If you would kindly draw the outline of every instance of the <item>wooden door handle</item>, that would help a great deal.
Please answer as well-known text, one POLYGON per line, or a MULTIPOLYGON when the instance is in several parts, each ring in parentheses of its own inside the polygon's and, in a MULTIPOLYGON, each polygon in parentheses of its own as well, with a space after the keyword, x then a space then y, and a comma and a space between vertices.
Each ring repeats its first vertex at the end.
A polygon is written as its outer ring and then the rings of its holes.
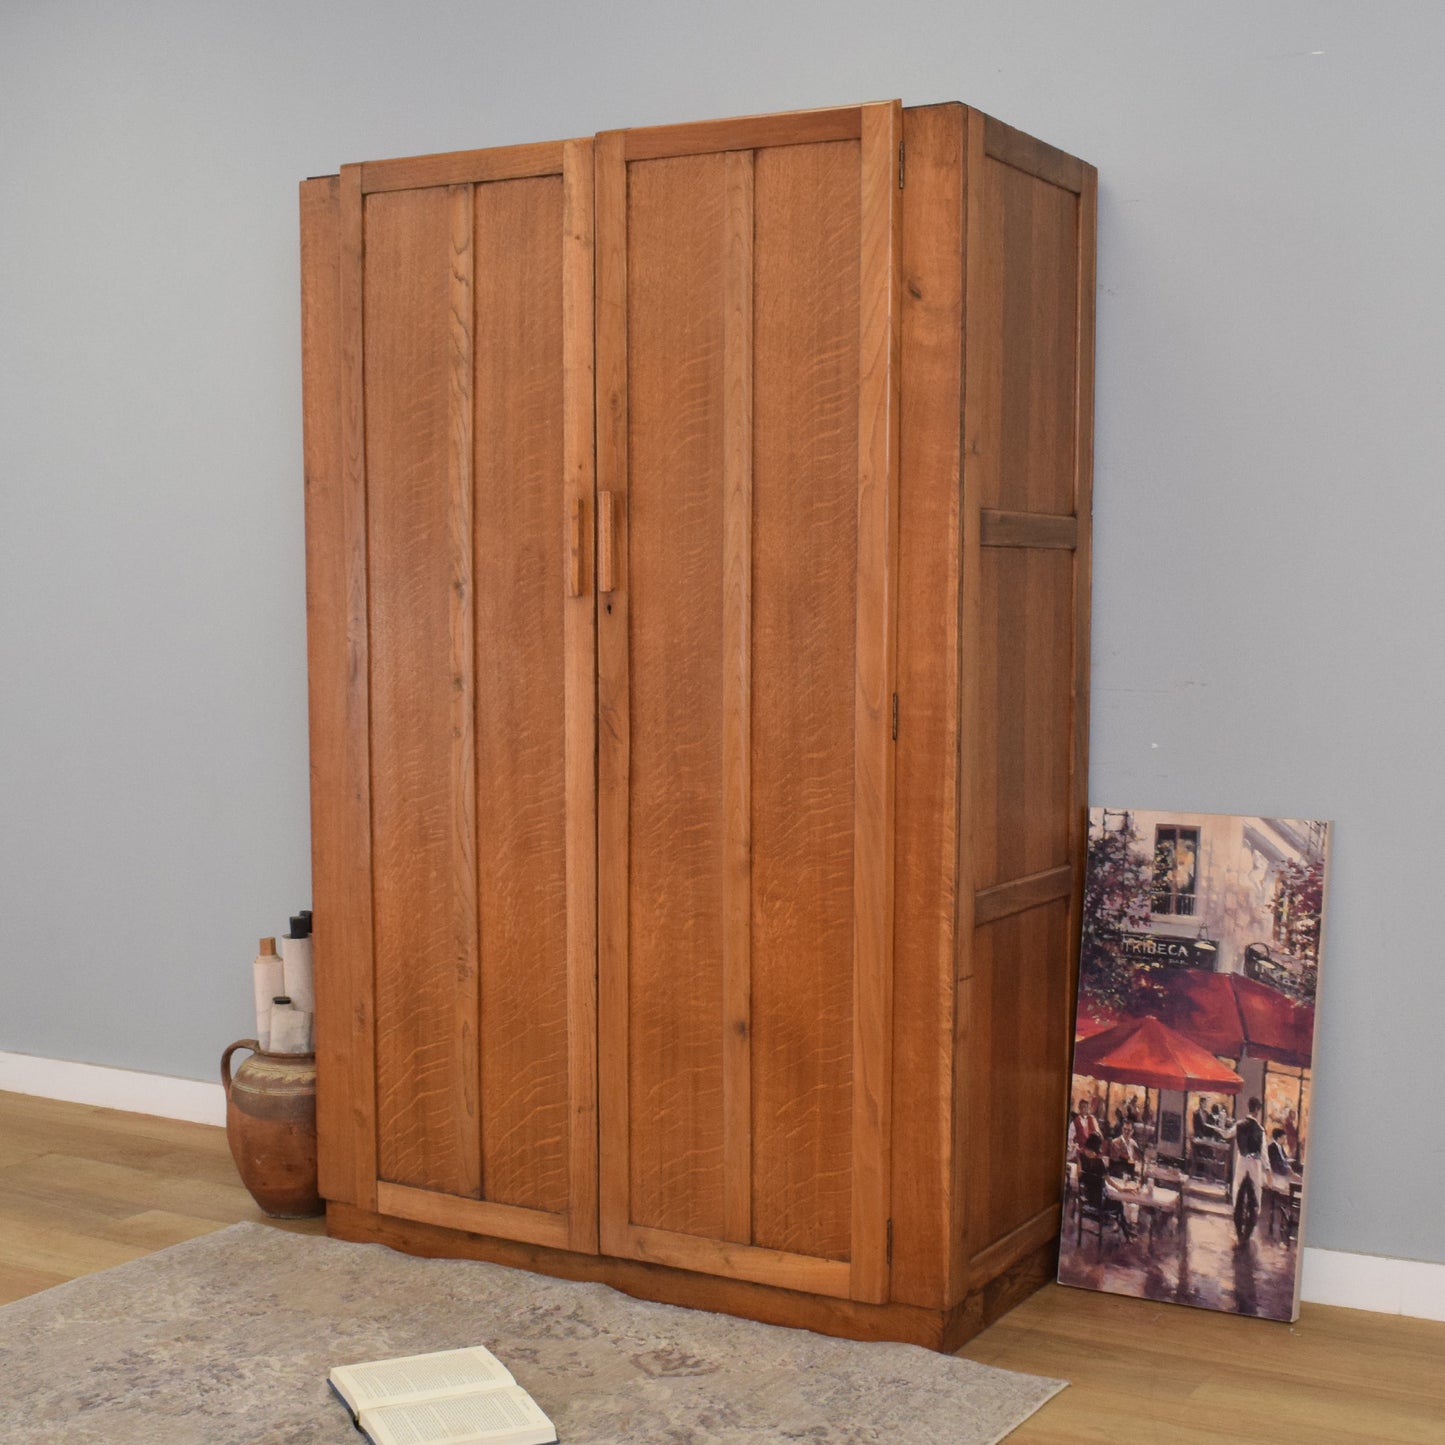
POLYGON ((568 596, 579 597, 583 589, 583 563, 582 558, 584 521, 583 500, 579 495, 571 499, 568 553, 568 596))
POLYGON ((597 566, 598 588, 600 593, 611 593, 614 589, 614 493, 602 490, 598 495, 598 511, 597 566))

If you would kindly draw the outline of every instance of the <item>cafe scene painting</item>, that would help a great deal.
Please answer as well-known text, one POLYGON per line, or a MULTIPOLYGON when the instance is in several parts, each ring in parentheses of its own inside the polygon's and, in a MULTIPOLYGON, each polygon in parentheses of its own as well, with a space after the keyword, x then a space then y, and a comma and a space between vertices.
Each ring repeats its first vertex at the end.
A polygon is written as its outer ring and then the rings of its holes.
POLYGON ((1304 1205, 1328 825, 1320 821, 1100 808, 1090 812, 1059 1274, 1061 1284, 1286 1321, 1298 1318, 1301 1221, 1304 1205))

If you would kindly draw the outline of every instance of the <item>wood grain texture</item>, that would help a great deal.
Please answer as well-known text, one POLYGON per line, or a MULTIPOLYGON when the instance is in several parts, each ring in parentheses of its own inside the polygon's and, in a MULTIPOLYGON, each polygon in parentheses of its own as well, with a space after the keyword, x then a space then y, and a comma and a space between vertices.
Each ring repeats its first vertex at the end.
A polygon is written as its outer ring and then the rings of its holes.
POLYGON ((749 151, 763 148, 859 139, 861 134, 863 107, 840 108, 790 112, 664 126, 636 128, 616 133, 622 136, 627 161, 731 151, 749 151))
POLYGON ((725 269, 723 279, 723 614, 722 618, 723 880, 722 950, 723 964, 723 1038, 724 1234, 729 1241, 751 1243, 752 1150, 751 1037, 752 815, 751 784, 752 591, 754 300, 754 166, 752 152, 731 152, 725 157, 725 269))
POLYGON ((634 1228, 630 1233, 628 1257, 652 1263, 811 1293, 847 1298, 850 1291, 850 1266, 846 1263, 795 1253, 656 1229, 634 1228))
POLYGON ((361 185, 364 193, 488 182, 557 174, 562 170, 564 141, 399 158, 366 163, 361 169, 361 185))
MULTIPOLYGON (((566 605, 564 627, 566 714, 565 726, 568 1092, 569 1242, 571 1249, 595 1252, 598 1247, 597 963, 596 650, 596 601, 585 559, 580 559, 581 587, 566 605)), ((595 509, 594 231, 594 155, 591 141, 572 141, 563 149, 563 245, 562 268, 563 462, 566 496, 585 522, 595 509)))
POLYGON ((523 1242, 558 1248, 570 1247, 568 1220, 561 1213, 466 1198, 431 1190, 393 1184, 382 1181, 378 1186, 378 1209, 399 1218, 494 1235, 523 1242))
MULTIPOLYGON (((341 1204, 328 1211, 327 1230, 333 1237, 378 1242, 422 1256, 476 1258, 568 1279, 602 1282, 634 1296, 848 1338, 904 1341, 938 1349, 956 1349, 966 1336, 970 1318, 962 1307, 945 1312, 898 1304, 876 1305, 629 1258, 579 1254, 385 1216, 341 1204)), ((974 1331, 982 1327, 981 1312, 970 1325, 974 1331)))
POLYGON ((1069 898, 1073 893, 1076 870, 1072 862, 980 891, 975 895, 974 921, 977 926, 1062 898, 1069 898))
POLYGON ((577 597, 582 595, 584 584, 584 559, 583 554, 586 517, 582 498, 574 496, 569 499, 568 511, 567 566, 567 592, 569 597, 577 597))
POLYGON ((980 385, 980 380, 1000 366, 998 333, 983 324, 991 302, 988 290, 998 283, 986 239, 982 177, 984 165, 984 116, 966 107, 963 142, 964 230, 964 299, 962 345, 965 360, 962 417, 959 618, 959 823, 956 846, 954 963, 955 981, 949 1232, 946 1299, 965 1296, 970 1284, 972 1205, 979 1125, 972 1112, 970 1061, 977 1026, 971 980, 975 961, 975 903, 978 867, 975 834, 978 787, 975 744, 983 706, 981 670, 983 643, 979 622, 982 603, 980 469, 991 462, 980 450, 996 413, 996 387, 980 385))
POLYGON ((609 594, 616 590, 616 548, 617 500, 613 490, 602 490, 597 496, 597 583, 599 594, 609 594))
POLYGON ((323 1190, 329 1197, 354 1199, 355 1126, 346 1089, 340 1086, 348 1067, 352 1012, 347 1006, 347 955, 334 953, 349 861, 354 855, 347 836, 345 760, 347 676, 341 412, 340 178, 304 181, 300 188, 302 344, 307 602, 308 701, 311 767, 312 909, 328 926, 314 942, 317 980, 325 1002, 316 1019, 316 1050, 325 1061, 326 1087, 319 1091, 318 1112, 327 1145, 319 1165, 323 1190))
POLYGON ((902 398, 900 448, 897 689, 901 706, 896 754, 893 1109, 891 1179, 893 1238, 890 1299, 941 1308, 946 1299, 951 1208, 951 1126, 955 881, 959 794, 958 764, 960 457, 962 388, 963 108, 955 104, 904 110, 907 186, 903 192, 902 398))
POLYGON ((480 1189, 479 1128, 476 1103, 477 937, 473 755, 474 690, 471 642, 470 413, 473 380, 469 192, 442 188, 379 194, 366 201, 364 364, 371 705, 379 1176, 392 1182, 472 1196, 480 1189))
POLYGON ((1078 196, 1038 174, 1040 151, 1004 136, 984 117, 970 111, 965 396, 965 571, 971 578, 965 615, 965 746, 970 772, 971 852, 963 875, 973 944, 960 959, 959 1146, 970 1162, 964 1205, 971 1272, 979 1256, 996 1261, 1008 1235, 1023 1250, 1029 1228, 1057 1199, 1059 1123, 1067 1084, 1068 1031, 1082 846, 1077 761, 1084 725, 1075 706, 1079 641, 1077 549, 1087 547, 1088 513, 1078 510, 1081 210, 1078 196), (1057 521, 1020 520, 1015 513, 1046 514, 1057 521))
POLYGON ((566 754, 567 688, 563 586, 567 496, 564 471, 563 184, 560 175, 485 184, 475 187, 477 269, 475 319, 475 694, 477 851, 475 881, 480 921, 481 1136, 484 1199, 561 1214, 568 1208, 569 1059, 568 890, 566 754))
POLYGON ((726 159, 720 154, 633 163, 629 168, 627 341, 629 415, 626 573, 631 625, 628 959, 630 1010, 630 1219, 635 1224, 681 1233, 723 1238, 723 809, 723 438, 724 334, 722 295, 727 266, 726 159))
POLYGON ((1124 1445, 1150 1445, 1165 1438, 1194 1445, 1238 1439, 1254 1445, 1401 1445, 1437 1439, 1445 1408, 1445 1376, 1437 1366, 1445 1345, 1445 1324, 1307 1304, 1293 1326, 1261 1326, 1260 1321, 1049 1285, 971 1343, 963 1353, 984 1363, 1069 1378, 1071 1387, 1009 1436, 1025 1445, 1072 1445, 1081 1440, 1109 1439, 1124 1445))
POLYGON ((1078 528, 1077 519, 1071 515, 1046 514, 985 509, 981 517, 981 545, 988 547, 1025 547, 1072 550, 1077 546, 1078 528))
POLYGON ((854 1057, 854 688, 858 506, 859 248, 860 223, 859 146, 842 142, 761 150, 755 157, 755 349, 753 441, 752 960, 753 1242, 762 1247, 838 1260, 850 1258, 854 1057))
MULTIPOLYGON (((475 831, 483 1023, 502 1030, 479 1106, 483 1199, 460 1205, 471 1225, 631 1257, 607 1263, 625 1273, 733 1272, 733 1288, 836 1290, 918 1311, 940 1341, 974 1328, 1037 1280, 1040 1136, 1014 1131, 1028 1155, 996 1189, 994 1110, 1011 1107, 1034 1121, 1066 1060, 1067 1025, 1052 993, 1069 964, 1076 835, 1081 838, 1088 567, 1086 330, 1092 323, 1091 197, 1060 186, 1059 156, 954 105, 909 114, 889 105, 819 116, 754 118, 567 142, 540 175, 482 181, 475 209, 476 303, 426 316, 424 266, 406 265, 406 299, 383 298, 382 368, 407 351, 406 330, 475 315, 475 515, 412 508, 408 535, 372 511, 373 553, 360 597, 413 614, 423 557, 445 522, 443 562, 470 527, 477 615, 468 688, 476 730, 478 819, 420 869, 434 886, 475 831), (555 957, 564 958, 535 1021, 514 975, 486 975, 500 954, 555 957), (1017 1080, 981 1065, 1020 1045, 1011 1027, 1048 1040, 1017 1080), (507 699, 539 723, 525 738, 506 736, 507 699), (596 645, 596 792, 591 792, 591 659, 596 645), (547 220, 504 199, 547 194, 547 220), (910 135, 909 189, 900 191, 898 141, 910 135), (535 674, 498 643, 525 636, 535 674), (595 212, 579 181, 592 158, 595 212), (505 493, 483 501, 484 467, 505 493), (505 544, 535 533, 523 559, 505 544), (519 1042, 536 1021, 548 1042, 519 1042)), ((410 749, 467 773, 465 727, 411 740, 390 715, 376 836, 398 847, 385 819, 410 749)), ((478 181, 460 157, 430 157, 364 202, 373 219, 428 205, 418 180, 478 181)), ((422 1087, 408 1146, 435 1153, 456 1103, 422 1087)), ((401 473, 423 473, 448 446, 448 418, 411 427, 401 473)), ((422 607, 414 647, 456 646, 467 624, 454 587, 443 627, 422 607)), ((436 1182, 386 1184, 387 1199, 454 1225, 436 1182)), ((390 377, 416 389, 457 350, 455 333, 432 358, 417 350, 390 377)), ((422 1013, 404 1025, 435 1044, 442 984, 422 973, 422 1013)), ((363 173, 352 168, 338 205, 361 213, 363 173)), ((428 828, 442 804, 422 790, 409 805, 428 828)), ((364 451, 359 399, 341 428, 364 451)), ((364 658, 374 681, 401 662, 364 658)))
MULTIPOLYGON (((1076 995, 1081 935, 1085 861, 1087 848, 1089 717, 1090 712, 1093 436, 1096 270, 1097 170, 1086 165, 1079 205, 1077 280, 1075 435, 1076 445, 1073 479, 1073 508, 1079 526, 1073 568, 1072 735, 1070 765, 1070 818, 1069 851, 1075 874, 1069 921, 1068 995, 1076 995)), ((1072 1059, 1072 1025, 1064 1045, 1065 1057, 1072 1059)))
POLYGON ((334 233, 312 212, 304 222, 303 279, 308 319, 305 370, 307 479, 308 659, 311 709, 314 945, 318 1062, 319 1172, 324 1194, 369 1207, 375 1202, 376 1161, 375 1028, 370 790, 366 521, 362 303, 362 202, 359 167, 344 167, 338 179, 334 233), (327 340, 328 270, 335 254, 336 338, 327 340), (340 373, 333 384, 328 365, 333 354, 340 373), (333 460, 326 449, 332 437, 338 450, 333 460))
POLYGON ((854 992, 853 1023, 854 1049, 852 1224, 853 1297, 876 1302, 887 1298, 892 1064, 895 756, 892 737, 892 703, 895 682, 899 443, 899 380, 902 198, 900 186, 901 107, 897 104, 864 107, 861 149, 860 327, 857 630, 855 665, 854 992))
POLYGON ((981 200, 985 211, 985 240, 995 284, 981 300, 988 310, 981 323, 997 330, 1001 349, 998 368, 977 379, 979 385, 996 388, 997 426, 990 451, 991 466, 980 470, 980 506, 1009 511, 1072 514, 1076 456, 1078 197, 993 158, 985 161, 981 200))
POLYGON ((450 780, 454 801, 451 846, 451 946, 455 967, 456 994, 450 1032, 456 1070, 449 1092, 456 1119, 458 1163, 469 1192, 481 1190, 482 1165, 479 1120, 480 1027, 479 902, 475 888, 477 860, 476 725, 473 426, 475 389, 474 338, 475 215, 472 185, 447 187, 450 251, 449 309, 445 338, 448 351, 448 440, 445 475, 449 504, 449 626, 451 646, 450 780))
MULTIPOLYGON (((597 877, 599 1241, 602 1251, 613 1254, 625 1247, 629 1218, 629 990, 627 965, 628 909, 629 675, 628 600, 626 592, 597 599, 597 877)), ((628 469, 627 178, 621 131, 599 136, 594 148, 596 396, 596 483, 600 493, 620 495, 625 507, 628 469)))
MULTIPOLYGON (((987 121, 980 117, 983 155, 971 180, 970 282, 965 486, 980 509, 979 544, 1001 523, 990 511, 1075 515, 1077 345, 1078 198, 986 155, 987 121)), ((976 773, 972 816, 979 849, 974 860, 974 886, 983 889, 1071 862, 1073 749, 1074 563, 1069 551, 988 547, 978 561, 976 699, 988 698, 971 721, 976 773)))
POLYGON ((970 1264, 971 1287, 976 1290, 1004 1273, 1046 1245, 1057 1248, 1062 1212, 1061 1204, 1053 1203, 974 1256, 970 1264))
POLYGON ((983 549, 980 556, 979 687, 987 703, 980 707, 973 742, 976 779, 974 793, 977 885, 981 890, 1070 864, 1073 717, 1074 569, 1071 553, 1052 550, 983 549))
POLYGON ((984 148, 987 156, 1023 173, 1078 195, 1085 189, 1089 168, 1077 158, 1003 123, 989 116, 983 116, 984 148))
POLYGON ((128 1261, 240 1221, 260 1223, 298 1233, 320 1234, 325 1220, 270 1221, 261 1213, 240 1182, 221 1128, 0 1091, 0 1305, 78 1277, 128 1261))
POLYGON ((972 1023, 964 1067, 973 1135, 967 1218, 969 1260, 1058 1202, 1063 1151, 1062 1122, 1066 1117, 1067 1058, 1061 1058, 1060 1033, 1073 1002, 1067 995, 1068 902, 1060 900, 977 929, 968 998, 972 1023))

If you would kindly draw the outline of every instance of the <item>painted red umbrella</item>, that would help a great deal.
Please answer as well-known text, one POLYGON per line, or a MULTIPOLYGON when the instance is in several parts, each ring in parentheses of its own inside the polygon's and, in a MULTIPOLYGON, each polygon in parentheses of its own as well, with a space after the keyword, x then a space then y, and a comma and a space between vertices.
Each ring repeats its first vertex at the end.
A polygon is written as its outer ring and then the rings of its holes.
POLYGON ((1237 1059, 1243 1054, 1296 1066, 1308 1066, 1311 1062, 1315 1012, 1312 1005, 1295 1001, 1273 988, 1239 974, 1182 972, 1150 977, 1148 1012, 1215 1054, 1237 1059))
POLYGON ((1114 1082, 1135 1083, 1149 1088, 1230 1094, 1238 1094, 1243 1086, 1242 1078, 1202 1046, 1153 1017, 1133 1018, 1075 1044, 1074 1073, 1114 1082))

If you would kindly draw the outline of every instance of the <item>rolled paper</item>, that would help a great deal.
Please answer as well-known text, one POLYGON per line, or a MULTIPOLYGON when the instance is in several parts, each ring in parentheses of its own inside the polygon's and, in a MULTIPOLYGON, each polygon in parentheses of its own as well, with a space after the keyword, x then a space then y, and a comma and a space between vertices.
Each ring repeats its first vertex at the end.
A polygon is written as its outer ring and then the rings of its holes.
POLYGON ((253 979, 257 1042, 262 1050, 269 1050, 270 1044, 272 999, 283 990, 283 961, 275 952, 275 938, 263 938, 260 942, 260 951, 253 965, 253 979))
POLYGON ((298 1011, 314 1012, 314 993, 311 937, 283 936, 279 942, 282 950, 284 989, 298 1011))

